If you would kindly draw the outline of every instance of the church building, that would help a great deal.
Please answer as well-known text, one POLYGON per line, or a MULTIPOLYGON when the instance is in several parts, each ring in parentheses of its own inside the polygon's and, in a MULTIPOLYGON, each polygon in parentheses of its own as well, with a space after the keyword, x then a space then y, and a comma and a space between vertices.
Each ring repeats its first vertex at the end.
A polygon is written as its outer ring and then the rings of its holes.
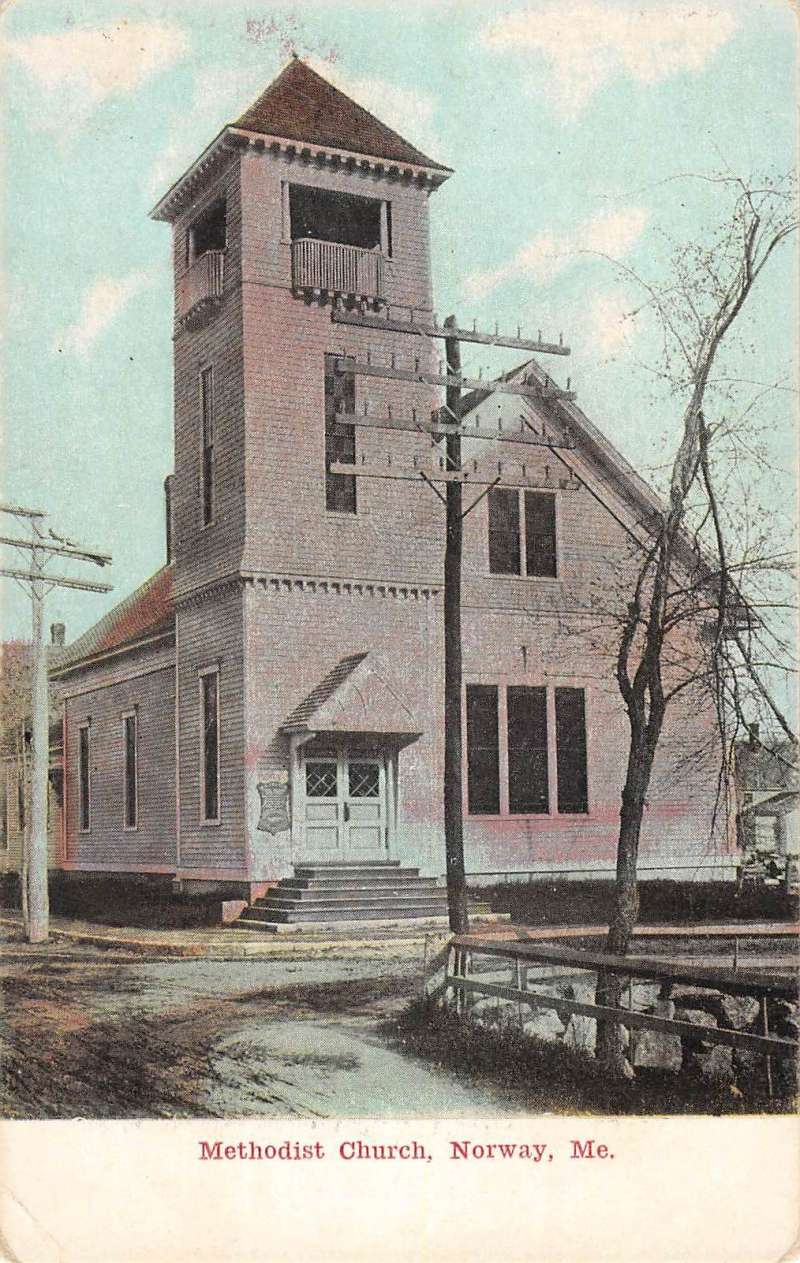
MULTIPOLYGON (((251 107, 221 131, 155 206, 152 217, 171 226, 174 279, 174 471, 166 485, 166 564, 63 652, 51 676, 63 714, 63 809, 56 864, 71 873, 151 874, 189 891, 213 890, 266 907, 263 920, 303 920, 296 907, 312 873, 378 874, 413 915, 443 907, 443 597, 444 509, 433 478, 415 477, 442 457, 430 424, 442 407, 442 393, 423 378, 441 373, 442 343, 394 327, 435 320, 428 219, 438 188, 452 175, 295 58, 251 107), (347 324, 345 312, 371 319, 347 324)), ((658 500, 572 400, 547 395, 550 378, 530 355, 502 379, 507 391, 476 391, 463 399, 465 466, 490 472, 468 499, 495 483, 464 520, 463 625, 464 836, 467 874, 478 884, 510 874, 612 875, 629 726, 614 676, 613 647, 598 637, 598 609, 627 568, 658 500), (504 441, 515 432, 541 436, 539 446, 504 441)), ((640 857, 643 877, 731 876, 737 862, 729 832, 715 824, 715 762, 685 754, 709 749, 714 714, 687 702, 669 720, 652 787, 640 857)), ((378 919, 388 906, 375 897, 357 913, 378 919)), ((333 916, 322 899, 316 919, 333 916)))

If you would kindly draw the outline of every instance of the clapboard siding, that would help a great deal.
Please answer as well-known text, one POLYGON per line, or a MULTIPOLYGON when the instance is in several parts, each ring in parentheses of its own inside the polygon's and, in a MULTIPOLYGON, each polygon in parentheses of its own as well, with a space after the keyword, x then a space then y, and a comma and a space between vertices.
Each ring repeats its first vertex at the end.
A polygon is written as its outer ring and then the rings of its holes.
POLYGON ((177 609, 177 634, 179 670, 181 847, 181 869, 225 868, 240 869, 246 862, 244 809, 243 630, 242 593, 237 585, 177 609), (213 666, 219 668, 220 762, 220 823, 201 824, 201 736, 200 671, 213 666))
POLYGON ((175 669, 171 666, 66 698, 66 768, 67 862, 84 868, 100 865, 124 871, 130 867, 175 865, 175 746, 174 723, 175 669), (138 820, 136 829, 125 829, 123 818, 123 746, 122 715, 135 708, 137 714, 139 779, 138 820), (86 722, 90 726, 91 824, 88 832, 81 831, 79 817, 79 728, 86 722))

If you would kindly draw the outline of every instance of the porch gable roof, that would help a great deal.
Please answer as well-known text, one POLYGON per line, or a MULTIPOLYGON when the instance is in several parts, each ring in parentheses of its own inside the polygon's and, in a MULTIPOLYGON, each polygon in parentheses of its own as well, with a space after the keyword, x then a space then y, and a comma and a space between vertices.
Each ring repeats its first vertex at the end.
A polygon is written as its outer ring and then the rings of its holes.
POLYGON ((420 735, 420 729, 411 710, 370 659, 369 651, 343 657, 290 714, 281 725, 283 731, 289 733, 374 733, 388 736, 415 737, 420 735))

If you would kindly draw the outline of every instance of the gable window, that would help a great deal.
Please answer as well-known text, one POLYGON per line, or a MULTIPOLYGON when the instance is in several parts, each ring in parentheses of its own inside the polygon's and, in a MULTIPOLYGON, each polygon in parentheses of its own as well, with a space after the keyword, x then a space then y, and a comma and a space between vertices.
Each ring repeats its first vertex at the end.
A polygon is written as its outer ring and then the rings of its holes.
POLYGON ((520 529, 519 494, 517 490, 499 489, 490 492, 488 496, 489 536, 489 556, 490 572, 494 574, 520 574, 520 529))
POLYGON ((210 251, 225 251, 227 243, 227 221, 225 200, 221 199, 205 209, 188 230, 186 258, 188 265, 210 251))
POLYGON ((200 673, 201 731, 201 752, 200 769, 201 791, 201 819, 203 823, 218 823, 220 819, 219 780, 219 673, 216 667, 200 673))
POLYGON ((201 481, 202 511, 202 525, 208 525, 213 521, 214 507, 214 449, 215 433, 213 369, 209 366, 202 370, 200 376, 200 394, 202 433, 202 458, 201 481))
POLYGON ((376 199, 298 184, 289 184, 289 211, 291 236, 292 240, 308 238, 371 250, 383 250, 387 255, 391 253, 388 239, 391 226, 388 203, 376 199))
POLYGON ((333 463, 356 464, 355 427, 338 419, 342 412, 352 414, 355 409, 355 383, 353 374, 336 373, 335 366, 338 356, 330 354, 325 356, 325 496, 326 510, 353 514, 357 512, 356 481, 355 476, 332 474, 330 468, 333 463))
POLYGON ((79 727, 78 807, 79 823, 80 832, 88 832, 91 827, 91 781, 90 758, 90 727, 88 723, 79 727))
POLYGON ((556 517, 554 493, 494 488, 488 495, 488 536, 490 573, 553 578, 557 576, 556 517))
POLYGON ((138 824, 138 719, 136 711, 131 711, 122 716, 123 764, 123 821, 125 829, 136 829, 138 824))
POLYGON ((469 815, 568 815, 588 813, 587 747, 584 690, 580 688, 510 685, 467 684, 466 689, 467 807, 469 815))

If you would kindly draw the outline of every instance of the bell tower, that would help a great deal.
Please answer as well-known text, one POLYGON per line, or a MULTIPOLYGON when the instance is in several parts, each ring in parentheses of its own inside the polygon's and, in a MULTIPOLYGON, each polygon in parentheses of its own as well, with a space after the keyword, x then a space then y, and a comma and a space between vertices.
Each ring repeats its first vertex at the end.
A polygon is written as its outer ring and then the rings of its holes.
MULTIPOLYGON (((371 494, 354 487, 355 480, 326 474, 327 465, 355 458, 361 436, 335 416, 352 409, 359 386, 335 377, 336 358, 371 351, 408 355, 404 338, 381 332, 366 343, 363 332, 332 325, 331 308, 335 303, 383 314, 393 309, 423 313, 432 310, 427 198, 450 174, 295 57, 235 123, 227 125, 151 213, 172 223, 175 288, 175 480, 173 490, 173 548, 177 594, 236 572, 301 566, 318 571, 330 563, 331 514, 368 519, 371 494), (319 526, 313 537, 294 528, 299 511, 319 526)), ((376 384, 372 394, 386 398, 393 393, 376 384)))
MULTIPOLYGON (((358 377, 342 365, 408 356, 407 337, 391 329, 390 316, 429 315, 433 306, 428 231, 428 197, 450 174, 296 58, 237 121, 226 126, 155 207, 152 216, 173 226, 175 474, 171 484, 171 556, 176 625, 179 837, 178 865, 217 880, 235 873, 258 879, 284 870, 289 858, 258 829, 258 784, 271 774, 285 775, 288 757, 281 725, 315 671, 324 674, 348 649, 381 636, 360 603, 365 594, 426 592, 440 569, 438 502, 421 486, 371 484, 340 469, 367 456, 384 435, 358 422, 365 409, 408 411, 436 406, 431 387, 406 381, 358 377), (382 327, 366 329, 335 322, 342 308, 369 312, 382 327), (321 617, 307 601, 334 597, 321 617), (310 624, 328 639, 312 646, 306 633, 310 624), (289 652, 289 665, 279 674, 278 655, 289 652)), ((392 432, 392 453, 409 463, 419 434, 392 432)), ((435 366, 430 346, 414 349, 419 371, 435 366)), ((394 594, 384 613, 400 620, 394 594)))

